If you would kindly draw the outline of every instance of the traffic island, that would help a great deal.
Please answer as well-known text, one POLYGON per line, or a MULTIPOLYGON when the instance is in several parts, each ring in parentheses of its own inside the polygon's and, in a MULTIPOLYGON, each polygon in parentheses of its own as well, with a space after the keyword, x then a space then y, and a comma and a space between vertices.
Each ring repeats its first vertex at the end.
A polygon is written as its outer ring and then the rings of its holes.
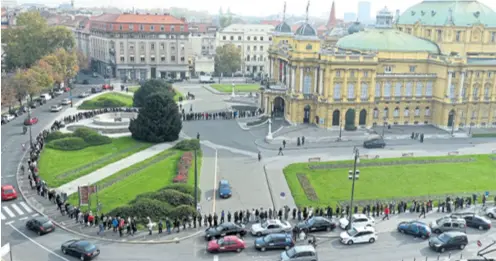
POLYGON ((121 108, 125 107, 129 108, 133 107, 133 100, 132 96, 115 92, 109 92, 85 101, 79 106, 76 108, 79 110, 90 110, 108 108, 121 108))
POLYGON ((211 87, 217 91, 223 93, 232 93, 233 87, 234 85, 234 90, 236 93, 239 92, 246 92, 244 93, 253 92, 257 92, 260 90, 261 86, 258 84, 211 84, 210 87, 211 87))

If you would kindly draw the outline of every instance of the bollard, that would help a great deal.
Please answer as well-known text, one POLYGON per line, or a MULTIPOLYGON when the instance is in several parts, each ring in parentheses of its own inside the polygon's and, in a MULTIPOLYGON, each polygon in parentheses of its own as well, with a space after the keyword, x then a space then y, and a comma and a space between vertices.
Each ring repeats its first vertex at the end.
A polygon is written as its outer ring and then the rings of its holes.
POLYGON ((440 258, 440 255, 438 255, 437 260, 441 259, 440 258))
POLYGON ((426 261, 428 260, 428 257, 426 255, 426 261))
POLYGON ((451 257, 451 253, 450 251, 448 258, 449 260, 451 257))

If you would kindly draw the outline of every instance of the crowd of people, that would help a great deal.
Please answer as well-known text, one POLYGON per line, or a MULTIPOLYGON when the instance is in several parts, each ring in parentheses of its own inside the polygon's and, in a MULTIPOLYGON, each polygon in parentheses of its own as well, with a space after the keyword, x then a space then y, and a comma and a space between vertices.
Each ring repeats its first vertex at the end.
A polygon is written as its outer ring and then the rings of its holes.
POLYGON ((257 109, 238 111, 231 111, 209 112, 193 112, 192 104, 190 107, 189 112, 186 112, 182 105, 180 105, 181 114, 183 121, 204 120, 213 120, 220 119, 224 120, 240 118, 244 118, 256 116, 260 115, 264 113, 263 109, 257 109))
MULTIPOLYGON (((80 112, 76 114, 64 117, 62 121, 67 124, 77 122, 81 120, 88 119, 101 114, 116 112, 138 112, 138 108, 124 108, 118 107, 120 108, 107 108, 94 110, 90 111, 80 112)), ((52 131, 54 130, 53 128, 52 131)))

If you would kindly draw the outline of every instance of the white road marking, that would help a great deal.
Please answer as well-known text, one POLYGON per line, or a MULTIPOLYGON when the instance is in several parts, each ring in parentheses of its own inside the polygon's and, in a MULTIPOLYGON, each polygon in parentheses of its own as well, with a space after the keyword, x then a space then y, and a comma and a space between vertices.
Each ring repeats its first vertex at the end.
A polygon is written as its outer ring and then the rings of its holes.
MULTIPOLYGON (((215 149, 215 153, 214 168, 214 180, 213 193, 212 200, 213 198, 212 208, 213 210, 211 211, 215 213, 216 209, 216 199, 217 177, 218 171, 217 167, 218 163, 218 153, 217 149, 215 149)), ((214 259, 215 261, 215 258, 214 259)))
POLYGON ((28 213, 32 213, 32 209, 24 202, 20 202, 20 204, 28 213))
POLYGON ((5 220, 7 218, 2 214, 4 213, 0 213, 1 220, 5 220))
POLYGON ((0 177, 3 179, 4 178, 11 178, 16 176, 14 175, 6 175, 8 176, 4 176, 0 177))
POLYGON ((219 261, 219 256, 218 255, 214 255, 213 257, 213 261, 219 261))
POLYGON ((18 220, 24 220, 28 219, 27 215, 26 217, 21 218, 18 220))
POLYGON ((58 254, 42 245, 25 234, 15 227, 10 223, 6 225, 8 225, 17 232, 28 240, 32 242, 34 244, 38 246, 44 250, 57 257, 64 261, 69 261, 68 259, 58 254))
POLYGON ((5 223, 7 225, 12 225, 10 224, 14 223, 14 221, 10 221, 5 223))
POLYGON ((15 203, 11 205, 14 210, 20 215, 24 215, 24 213, 15 203))
POLYGON ((3 208, 3 209, 7 214, 8 215, 12 218, 16 216, 15 215, 8 207, 5 206, 1 208, 3 208))
POLYGON ((40 215, 37 213, 36 213, 32 215, 32 217, 36 217, 40 215))

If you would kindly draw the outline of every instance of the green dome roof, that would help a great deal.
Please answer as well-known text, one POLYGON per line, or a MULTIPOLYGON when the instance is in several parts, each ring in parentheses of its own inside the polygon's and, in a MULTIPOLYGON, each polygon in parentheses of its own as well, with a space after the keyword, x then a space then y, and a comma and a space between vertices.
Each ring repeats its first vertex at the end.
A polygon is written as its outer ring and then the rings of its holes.
POLYGON ((421 24, 428 25, 432 25, 436 26, 450 24, 457 26, 471 26, 475 24, 482 24, 488 27, 496 27, 496 12, 485 5, 475 0, 424 0, 424 1, 407 9, 399 18, 397 22, 399 24, 415 24, 418 20, 421 24))
POLYGON ((342 49, 349 50, 372 51, 410 52, 419 52, 440 53, 439 47, 434 43, 430 41, 418 38, 409 34, 393 29, 371 29, 349 35, 342 38, 336 43, 337 47, 342 49))

